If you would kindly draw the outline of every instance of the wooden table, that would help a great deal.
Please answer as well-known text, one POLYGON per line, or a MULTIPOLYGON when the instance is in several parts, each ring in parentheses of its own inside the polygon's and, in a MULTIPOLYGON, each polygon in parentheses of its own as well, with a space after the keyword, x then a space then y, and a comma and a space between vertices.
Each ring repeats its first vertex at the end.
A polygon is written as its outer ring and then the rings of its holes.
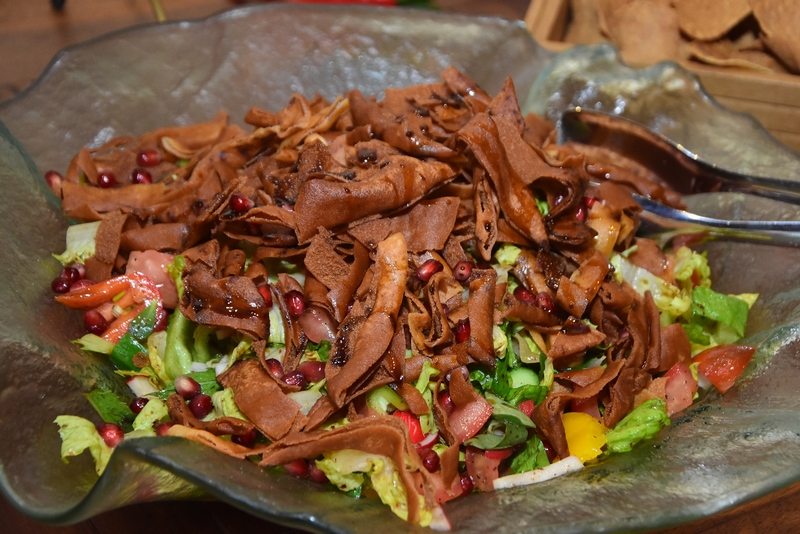
MULTIPOLYGON (((47 0, 11 0, 0 3, 0 101, 10 98, 32 83, 44 69, 54 54, 63 47, 126 26, 154 21, 154 16, 148 0, 66 0, 65 9, 61 13, 52 11, 47 0)), ((75 525, 64 527, 44 526, 20 514, 0 498, 0 533, 39 534, 122 534, 190 532, 194 534, 215 534, 265 531, 274 534, 294 534, 300 531, 255 518, 226 504, 217 502, 169 502, 142 504, 108 512, 75 525)), ((661 534, 745 534, 767 532, 800 532, 800 483, 751 503, 683 527, 661 531, 661 534)), ((447 11, 523 19, 529 0, 438 0, 437 5, 447 11)), ((229 0, 161 0, 170 19, 204 17, 232 6, 236 3, 229 0)))

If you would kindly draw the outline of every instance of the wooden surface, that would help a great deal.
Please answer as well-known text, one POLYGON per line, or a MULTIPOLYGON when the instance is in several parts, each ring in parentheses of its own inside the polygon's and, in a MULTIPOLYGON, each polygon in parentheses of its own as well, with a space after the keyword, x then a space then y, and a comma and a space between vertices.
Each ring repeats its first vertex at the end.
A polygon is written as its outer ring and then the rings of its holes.
MULTIPOLYGON (((66 8, 61 14, 51 11, 48 0, 0 0, 0 100, 8 99, 34 81, 57 51, 63 47, 126 26, 155 20, 148 0, 66 0, 66 8)), ((98 534, 179 533, 206 534, 252 532, 267 532, 271 534, 293 534, 301 532, 253 517, 230 506, 219 502, 166 502, 138 505, 112 511, 72 526, 56 527, 40 524, 20 514, 8 503, 0 499, 0 534, 98 534)), ((753 502, 683 527, 661 531, 661 534, 744 534, 768 532, 800 532, 800 484, 753 502)), ((528 5, 528 0, 442 0, 437 3, 443 10, 482 15, 495 15, 512 19, 523 19, 528 5)), ((170 19, 204 17, 235 5, 228 0, 162 0, 170 19)))

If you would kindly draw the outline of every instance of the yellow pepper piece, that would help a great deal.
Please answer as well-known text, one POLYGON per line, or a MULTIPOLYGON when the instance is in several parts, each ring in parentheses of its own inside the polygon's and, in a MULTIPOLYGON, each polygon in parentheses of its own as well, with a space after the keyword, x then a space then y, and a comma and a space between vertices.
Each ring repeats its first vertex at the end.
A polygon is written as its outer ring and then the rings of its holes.
POLYGON ((588 414, 580 412, 569 412, 564 414, 562 419, 565 430, 567 443, 569 448, 570 454, 578 457, 583 463, 596 458, 601 454, 602 448, 607 442, 605 434, 607 430, 600 421, 588 414))

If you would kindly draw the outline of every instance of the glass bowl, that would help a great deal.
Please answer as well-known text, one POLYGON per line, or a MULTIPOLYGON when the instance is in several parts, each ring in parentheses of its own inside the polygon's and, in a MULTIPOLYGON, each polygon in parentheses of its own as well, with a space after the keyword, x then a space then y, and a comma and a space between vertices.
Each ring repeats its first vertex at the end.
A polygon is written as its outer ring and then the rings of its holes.
MULTIPOLYGON (((83 393, 97 386, 125 388, 104 360, 82 353, 70 344, 82 331, 78 315, 54 304, 49 284, 61 268, 50 253, 61 252, 67 223, 40 175, 49 168, 62 169, 83 145, 96 145, 115 135, 137 135, 160 126, 206 120, 223 108, 239 121, 251 105, 279 110, 294 92, 331 97, 356 86, 365 94, 381 93, 384 88, 434 81, 449 64, 462 69, 491 93, 510 75, 525 106, 557 121, 561 112, 575 105, 620 114, 653 128, 708 160, 734 170, 791 181, 800 180, 800 156, 772 139, 752 118, 726 110, 708 97, 691 74, 668 62, 640 72, 626 68, 609 46, 578 47, 557 57, 537 45, 520 22, 411 10, 274 4, 236 9, 204 20, 136 27, 63 50, 31 89, 0 105, 0 218, 0 436, 0 491, 21 512, 44 522, 66 525, 132 502, 212 496, 265 519, 320 532, 372 532, 389 527, 397 533, 423 530, 402 522, 376 500, 356 500, 313 483, 223 456, 195 443, 175 438, 152 438, 126 441, 116 450, 103 477, 96 477, 89 454, 62 463, 55 416, 66 413, 95 417, 83 393)), ((751 313, 748 336, 760 349, 740 381, 724 398, 710 394, 650 441, 575 474, 533 486, 470 496, 444 506, 454 528, 464 532, 591 532, 637 530, 671 526, 707 516, 800 481, 800 365, 796 364, 800 337, 800 250, 716 241, 707 246, 718 291, 761 293, 751 313)), ((744 218, 798 218, 798 207, 731 194, 709 194, 686 199, 695 212, 744 218)))

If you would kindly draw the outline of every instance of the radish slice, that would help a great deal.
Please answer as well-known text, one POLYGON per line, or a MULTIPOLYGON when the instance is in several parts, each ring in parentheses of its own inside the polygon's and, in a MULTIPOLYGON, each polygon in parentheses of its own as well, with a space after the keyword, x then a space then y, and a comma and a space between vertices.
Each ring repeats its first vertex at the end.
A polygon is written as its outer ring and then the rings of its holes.
POLYGON ((129 387, 136 397, 143 397, 158 391, 149 380, 147 376, 141 375, 137 375, 128 379, 126 382, 129 387))
POLYGON ((498 478, 493 481, 493 486, 495 490, 527 485, 544 481, 577 471, 583 468, 582 462, 575 456, 570 456, 548 466, 531 471, 498 478))
POLYGON ((434 432, 426 435, 420 442, 415 445, 418 449, 424 448, 428 448, 432 446, 437 443, 438 439, 438 432, 434 432))

